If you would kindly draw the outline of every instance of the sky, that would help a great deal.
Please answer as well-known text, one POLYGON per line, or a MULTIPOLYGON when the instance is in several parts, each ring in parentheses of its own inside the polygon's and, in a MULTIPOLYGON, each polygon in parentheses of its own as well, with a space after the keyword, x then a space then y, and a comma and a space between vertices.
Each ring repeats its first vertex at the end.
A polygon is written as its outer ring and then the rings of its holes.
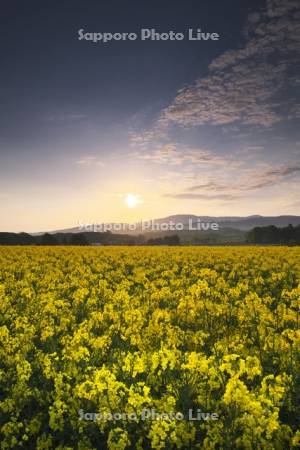
POLYGON ((299 86, 300 13, 297 0, 187 0, 142 0, 100 2, 95 0, 11 1, 0 6, 0 202, 1 206, 0 231, 21 231, 34 232, 74 227, 79 223, 132 222, 178 214, 231 216, 300 214, 299 189, 300 185, 299 86), (89 33, 137 33, 136 40, 91 41, 79 38, 79 30, 89 33), (158 33, 184 33, 184 40, 140 40, 141 29, 153 29, 158 33), (188 29, 219 34, 219 40, 188 40, 188 29))

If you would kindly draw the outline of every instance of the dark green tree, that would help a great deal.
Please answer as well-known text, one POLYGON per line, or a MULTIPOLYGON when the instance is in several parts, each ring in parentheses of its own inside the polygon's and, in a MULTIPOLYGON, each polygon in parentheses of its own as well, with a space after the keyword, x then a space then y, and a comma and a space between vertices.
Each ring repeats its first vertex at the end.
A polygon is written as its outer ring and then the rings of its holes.
POLYGON ((44 245, 48 246, 55 245, 59 245, 59 243, 55 236, 52 235, 48 233, 45 233, 42 237, 40 243, 40 245, 44 245))
POLYGON ((80 234, 73 234, 71 237, 70 241, 70 245, 74 245, 83 246, 88 245, 88 242, 84 234, 78 233, 80 234))

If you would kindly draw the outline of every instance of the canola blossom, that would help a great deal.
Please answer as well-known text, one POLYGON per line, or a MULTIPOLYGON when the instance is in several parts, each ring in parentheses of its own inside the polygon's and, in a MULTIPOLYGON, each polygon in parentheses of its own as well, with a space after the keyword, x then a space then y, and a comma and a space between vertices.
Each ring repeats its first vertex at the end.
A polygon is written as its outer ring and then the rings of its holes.
POLYGON ((60 247, 0 247, 0 449, 114 450, 137 449, 245 449, 282 450, 300 447, 300 249, 296 247, 187 247, 183 248, 121 247, 90 248, 60 247))

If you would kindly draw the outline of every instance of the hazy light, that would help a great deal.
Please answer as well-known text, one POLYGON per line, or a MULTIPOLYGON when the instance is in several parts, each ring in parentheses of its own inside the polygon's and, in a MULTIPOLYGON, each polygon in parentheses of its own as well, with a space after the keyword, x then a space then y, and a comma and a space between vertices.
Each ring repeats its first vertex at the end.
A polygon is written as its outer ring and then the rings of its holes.
POLYGON ((137 206, 139 203, 140 202, 138 196, 131 194, 127 194, 125 198, 125 202, 126 204, 129 208, 133 208, 137 206))

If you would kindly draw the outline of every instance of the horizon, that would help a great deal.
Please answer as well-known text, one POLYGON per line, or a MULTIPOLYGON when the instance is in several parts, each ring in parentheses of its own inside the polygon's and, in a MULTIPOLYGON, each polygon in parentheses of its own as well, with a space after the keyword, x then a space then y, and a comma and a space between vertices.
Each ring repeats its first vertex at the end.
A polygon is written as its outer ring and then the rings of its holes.
POLYGON ((246 0, 242 6, 238 0, 216 3, 193 0, 184 5, 181 0, 153 1, 150 5, 134 0, 128 5, 118 0, 114 0, 109 4, 92 4, 87 7, 82 0, 75 0, 71 6, 31 0, 21 5, 5 4, 2 8, 0 25, 4 38, 0 43, 3 67, 0 76, 3 91, 0 109, 0 187, 1 214, 0 231, 35 233, 72 228, 85 217, 95 224, 101 216, 101 223, 137 223, 143 218, 159 218, 181 215, 220 217, 278 216, 299 215, 300 160, 299 105, 297 101, 298 76, 295 68, 300 59, 297 25, 298 13, 297 2, 290 0, 284 4, 277 0, 246 0), (111 40, 107 42, 86 40, 81 30, 89 33, 134 33, 137 37, 133 40, 111 40), (182 40, 139 39, 140 30, 149 28, 161 33, 182 33, 182 40), (201 33, 218 34, 218 39, 190 40, 188 29, 201 29, 201 33))
MULTIPOLYGON (((141 219, 137 221, 131 222, 102 222, 104 221, 90 222, 88 221, 79 223, 75 226, 62 228, 42 230, 36 231, 21 230, 15 231, 10 230, 0 231, 0 233, 14 233, 19 234, 23 233, 33 235, 37 235, 47 233, 53 234, 54 233, 66 233, 68 232, 73 233, 69 230, 78 230, 83 233, 90 232, 94 232, 98 231, 102 232, 102 230, 90 230, 91 227, 107 226, 112 225, 119 225, 121 224, 125 226, 140 225, 152 222, 157 223, 163 220, 168 220, 184 216, 186 218, 196 218, 203 222, 203 219, 212 219, 216 220, 221 219, 229 222, 237 220, 258 219, 277 219, 289 217, 290 218, 299 218, 300 222, 300 215, 287 214, 281 215, 270 216, 266 216, 258 214, 253 214, 246 216, 212 216, 189 214, 171 214, 171 215, 163 217, 150 218, 146 219, 141 219), (79 229, 84 226, 87 229, 79 229)), ((126 231, 122 230, 125 232, 120 234, 126 234, 126 231)), ((187 222, 181 222, 185 224, 187 222)), ((117 233, 121 233, 118 230, 117 233)))

